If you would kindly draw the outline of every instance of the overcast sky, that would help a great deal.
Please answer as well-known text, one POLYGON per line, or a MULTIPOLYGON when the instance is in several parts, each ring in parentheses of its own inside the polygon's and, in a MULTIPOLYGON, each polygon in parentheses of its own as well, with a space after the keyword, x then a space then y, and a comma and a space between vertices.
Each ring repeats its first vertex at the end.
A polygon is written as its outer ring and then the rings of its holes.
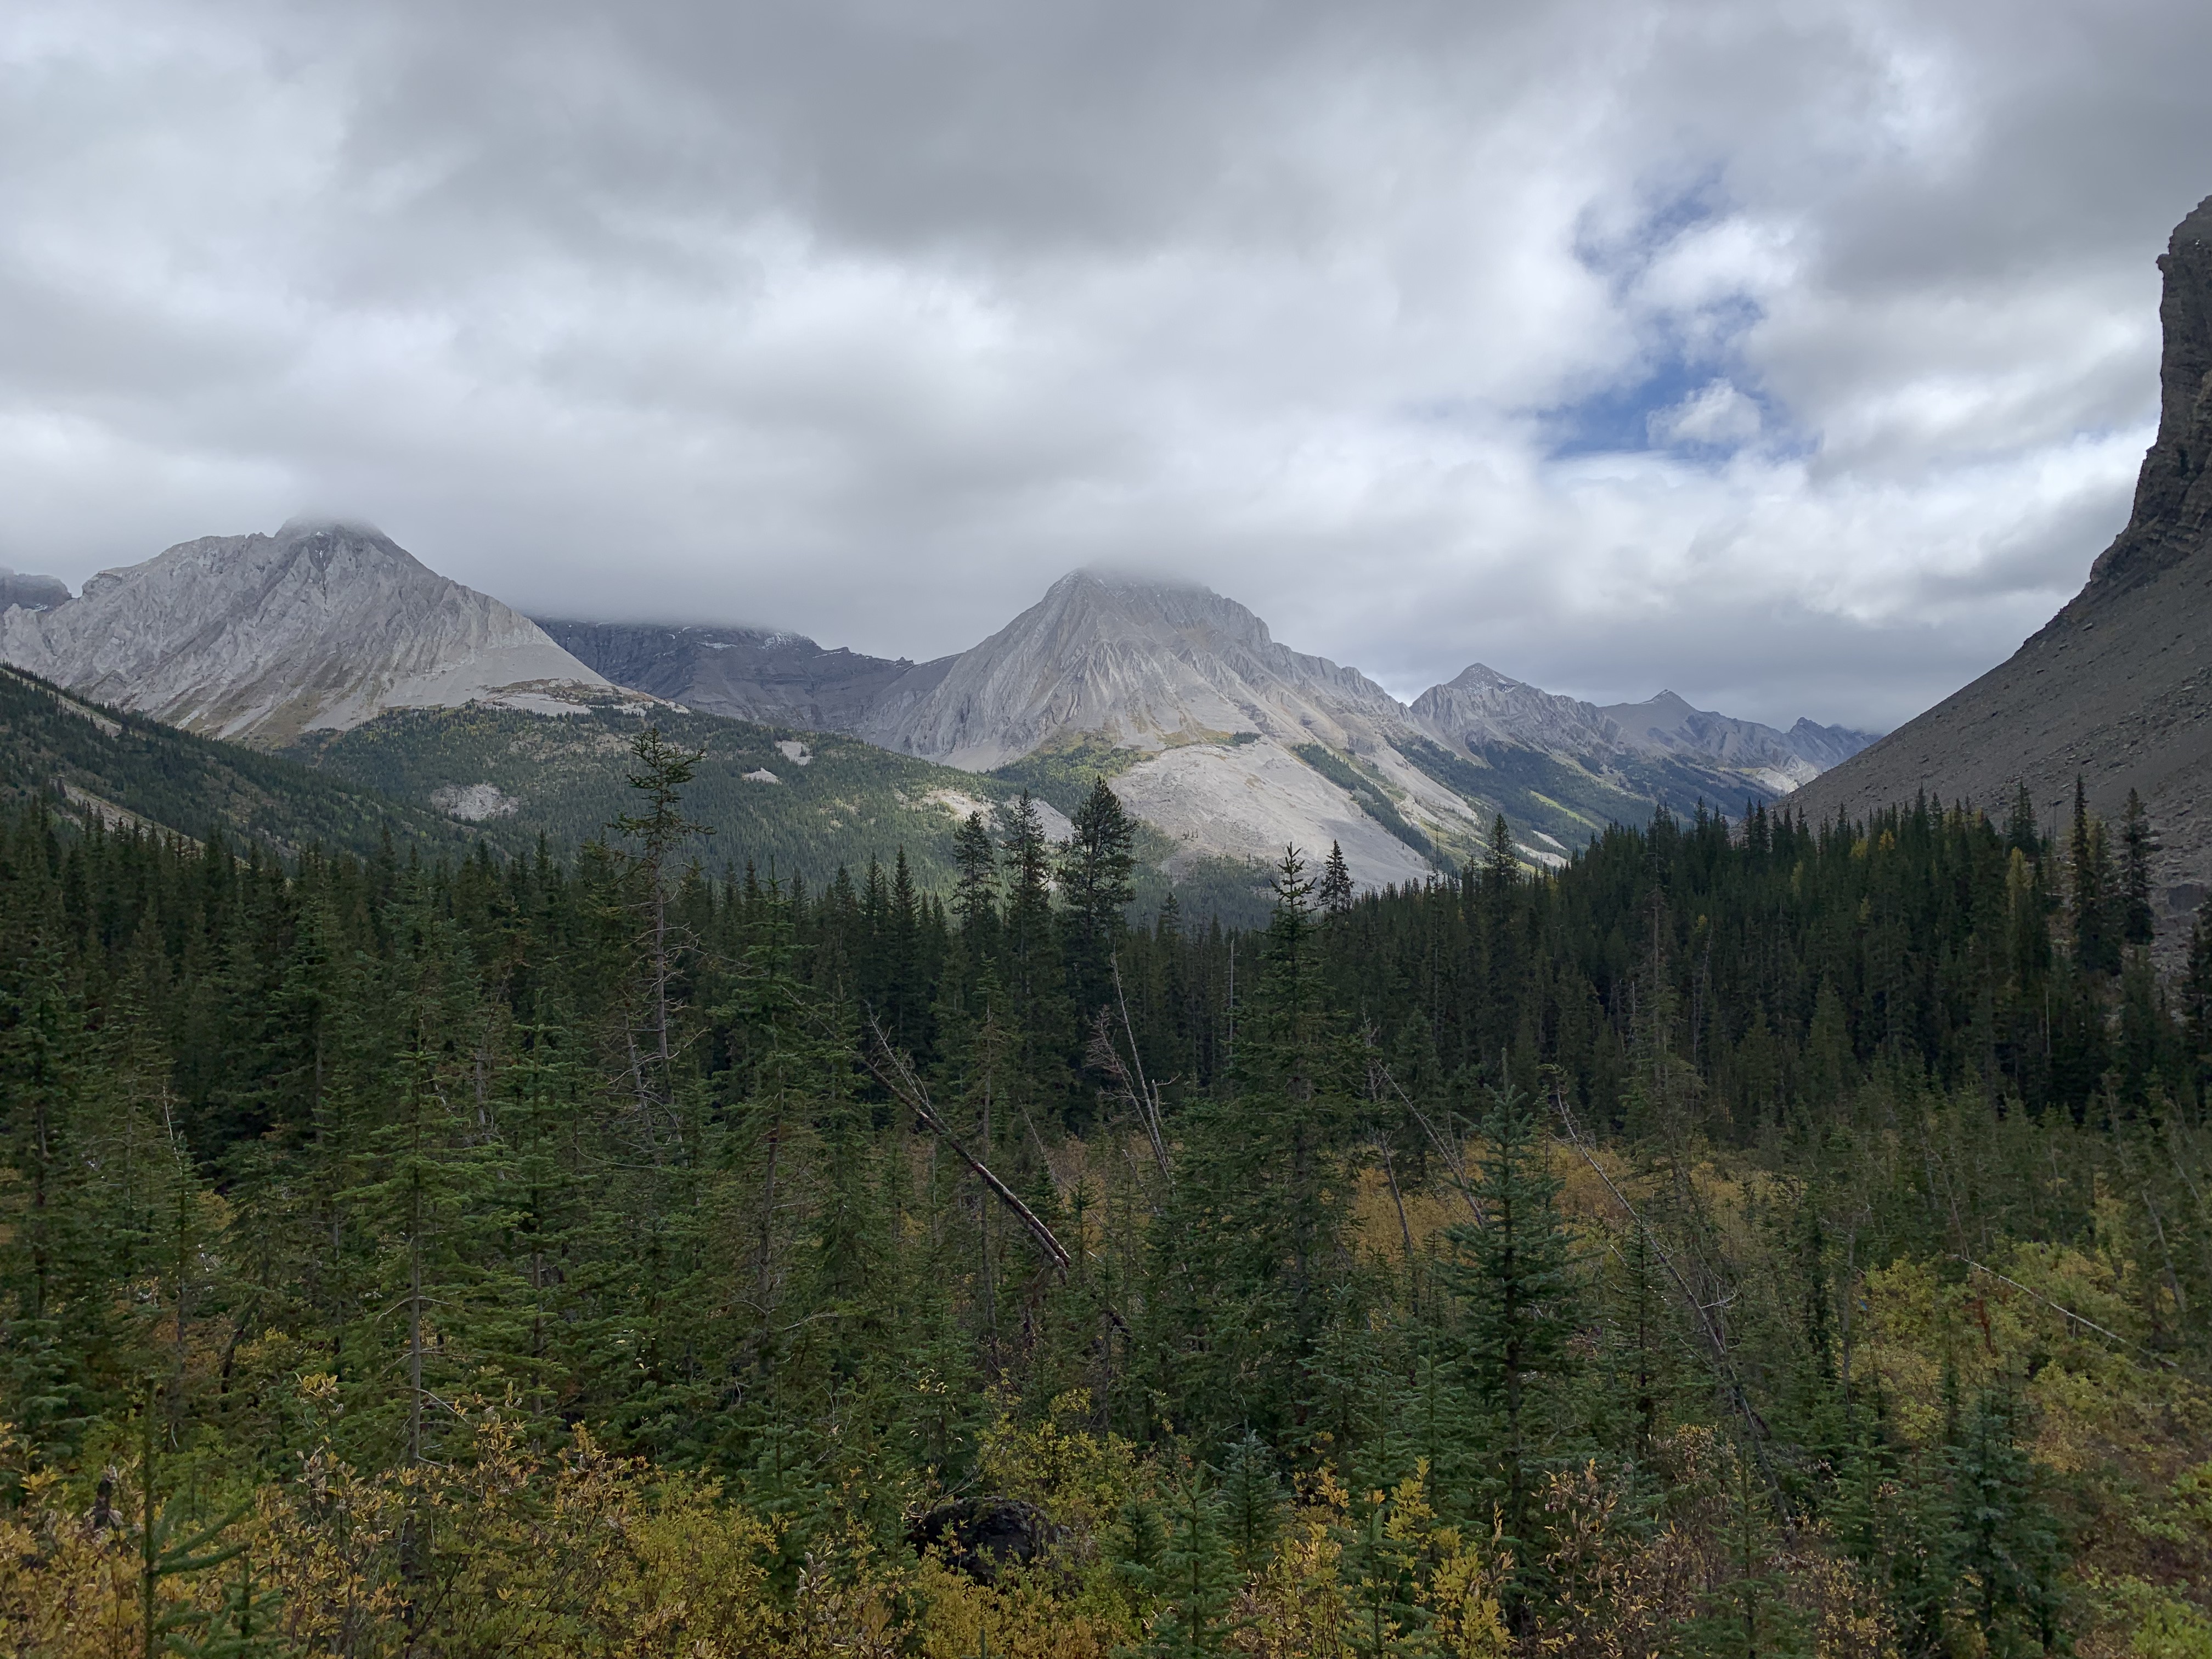
POLYGON ((434 567, 541 614, 769 623, 874 653, 927 657, 969 646, 1083 563, 1185 574, 1251 605, 1287 643, 1358 665, 1407 697, 1472 662, 1606 702, 1672 687, 1705 708, 1887 727, 2001 659, 2072 591, 2120 523, 2155 414, 2157 252, 2212 179, 2212 9, 2199 0, 1752 0, 1678 6, 1615 0, 908 0, 282 3, 16 0, 0 10, 0 562, 68 578, 310 511, 374 520, 434 567))

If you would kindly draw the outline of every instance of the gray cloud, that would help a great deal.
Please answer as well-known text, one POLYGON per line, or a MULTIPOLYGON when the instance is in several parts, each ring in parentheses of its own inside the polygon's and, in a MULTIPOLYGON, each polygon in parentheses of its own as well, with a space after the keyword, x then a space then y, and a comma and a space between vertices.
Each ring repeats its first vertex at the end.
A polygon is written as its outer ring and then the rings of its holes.
POLYGON ((388 3, 340 11, 267 0, 30 0, 0 23, 0 562, 76 579, 192 535, 270 526, 304 506, 373 518, 437 567, 527 607, 611 617, 719 615, 918 657, 971 644, 1078 562, 1193 574, 1255 605, 1292 644, 1359 664, 1407 696, 1472 661, 1607 700, 1659 689, 1758 717, 1893 724, 2001 658, 2075 586, 2121 519, 2154 410, 2156 253, 2170 225, 2212 186, 2212 17, 2175 0, 1650 4, 1015 3, 388 3))

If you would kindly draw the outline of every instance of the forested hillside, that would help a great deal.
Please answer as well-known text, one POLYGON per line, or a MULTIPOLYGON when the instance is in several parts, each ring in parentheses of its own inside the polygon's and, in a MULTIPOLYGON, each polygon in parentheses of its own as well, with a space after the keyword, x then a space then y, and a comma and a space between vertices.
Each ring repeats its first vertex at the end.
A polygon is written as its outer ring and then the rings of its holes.
POLYGON ((390 834, 432 849, 465 847, 467 833, 432 811, 402 805, 372 791, 245 748, 189 734, 154 720, 84 701, 18 669, 0 669, 0 801, 16 808, 34 798, 52 799, 65 819, 139 825, 202 839, 213 833, 248 837, 290 854, 311 846, 367 854, 390 834))
POLYGON ((1768 812, 1613 830, 1559 872, 1531 876, 1500 823, 1492 858, 1457 880, 1358 898, 1329 858, 1285 860, 1264 931, 1129 921, 1132 827, 1099 787, 1057 847, 1021 802, 882 866, 786 881, 738 836, 694 834, 689 756, 648 735, 607 835, 572 857, 414 850, 236 858, 133 828, 62 836, 34 803, 0 836, 0 1289, 6 1320, 0 1622, 23 1652, 1110 1655, 2202 1655, 2212 1643, 2211 944, 2165 984, 2147 959, 2147 823, 2077 817, 2063 847, 2033 824, 1921 810, 1819 827, 1768 812))
MULTIPOLYGON (((761 872, 824 884, 842 866, 890 860, 902 846, 919 888, 943 892, 953 881, 952 829, 971 810, 993 810, 1029 787, 1058 829, 1092 781, 1040 757, 997 776, 965 772, 890 751, 853 738, 663 709, 655 715, 659 729, 699 757, 686 793, 686 812, 710 833, 701 854, 716 862, 751 861, 761 872)), ((319 772, 398 800, 433 806, 464 817, 497 848, 528 848, 542 833, 566 854, 597 835, 627 808, 638 714, 606 706, 557 719, 478 703, 459 708, 392 711, 349 732, 310 734, 294 752, 319 772)), ((1172 886, 1188 907, 1235 921, 1265 921, 1265 872, 1239 859, 1181 857, 1171 878, 1161 866, 1179 848, 1139 825, 1137 890, 1143 912, 1154 913, 1172 886)))

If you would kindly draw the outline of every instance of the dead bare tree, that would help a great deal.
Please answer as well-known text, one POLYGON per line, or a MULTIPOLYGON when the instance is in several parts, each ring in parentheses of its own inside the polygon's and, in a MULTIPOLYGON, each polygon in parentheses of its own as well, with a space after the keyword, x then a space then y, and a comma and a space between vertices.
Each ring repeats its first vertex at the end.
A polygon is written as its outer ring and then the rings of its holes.
POLYGON ((927 1091, 906 1057, 892 1046, 872 1011, 867 1018, 875 1045, 863 1057, 872 1073, 939 1139, 962 1158, 987 1188, 1018 1218, 1056 1271, 1065 1275, 1072 1258, 1048 1226, 1028 1205, 964 1146, 934 1109, 927 1091))
POLYGON ((1102 1006, 1095 1014, 1086 1059, 1114 1081, 1114 1091, 1127 1104, 1145 1132, 1155 1162, 1164 1180, 1172 1182, 1171 1158, 1164 1130, 1162 1091, 1166 1085, 1153 1083, 1146 1076, 1122 988, 1117 956, 1111 962, 1121 1027, 1128 1044, 1128 1055, 1126 1062, 1113 1034, 1111 1012, 1102 1006))

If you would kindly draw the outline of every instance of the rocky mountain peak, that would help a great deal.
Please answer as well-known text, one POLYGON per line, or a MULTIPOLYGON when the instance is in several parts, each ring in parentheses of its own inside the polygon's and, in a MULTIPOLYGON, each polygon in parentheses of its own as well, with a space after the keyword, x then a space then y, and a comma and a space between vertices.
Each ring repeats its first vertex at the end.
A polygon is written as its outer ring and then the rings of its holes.
POLYGON ((2179 224, 2157 263, 2163 275, 2160 316, 2163 340, 2160 374, 2160 416, 2157 435, 2142 465, 2130 521, 2094 565, 2089 583, 2077 600, 2060 613, 2060 620, 2079 620, 2083 611, 2112 593, 2131 587, 2203 550, 2212 533, 2212 198, 2208 198, 2179 224))
POLYGON ((1054 581, 1037 606, 1039 624, 1076 629, 1095 638, 1146 639, 1166 632, 1200 634, 1216 641, 1255 649, 1267 649, 1274 644, 1266 623, 1249 609, 1200 585, 1081 568, 1054 581))
POLYGON ((482 698, 553 710, 575 707, 574 695, 615 695, 613 687, 505 605, 433 572, 374 527, 325 519, 289 522, 277 533, 205 538, 176 545, 143 564, 99 573, 76 600, 40 614, 17 608, 0 617, 0 657, 100 702, 144 712, 195 731, 276 747, 315 729, 346 729, 389 708, 455 706, 482 698))
POLYGON ((1356 671, 1282 647, 1253 611, 1204 587, 1085 570, 1065 575, 1005 629, 951 661, 933 684, 910 698, 889 698, 860 723, 858 734, 896 750, 974 769, 995 768, 1062 738, 1093 733, 1116 746, 1155 751, 1179 742, 1249 732, 1296 743, 1316 741, 1340 749, 1373 738, 1373 724, 1402 720, 1403 708, 1356 671))
POLYGON ((1528 690, 1533 689, 1480 663, 1470 665, 1452 679, 1437 689, 1441 690, 1474 692, 1528 690))

